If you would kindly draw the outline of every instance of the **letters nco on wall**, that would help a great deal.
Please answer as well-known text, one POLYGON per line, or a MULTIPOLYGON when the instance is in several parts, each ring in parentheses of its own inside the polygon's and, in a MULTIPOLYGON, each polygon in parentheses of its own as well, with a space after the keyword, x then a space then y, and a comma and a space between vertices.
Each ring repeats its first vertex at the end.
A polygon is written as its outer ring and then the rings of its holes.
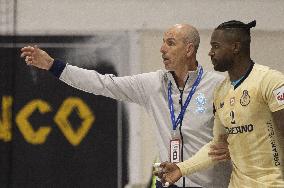
MULTIPOLYGON (((54 121, 70 144, 75 146, 79 145, 90 129, 95 120, 95 116, 86 103, 81 99, 77 97, 67 97, 62 103, 58 109, 53 119, 54 121), (74 109, 76 109, 77 114, 81 119, 81 124, 79 128, 75 131, 72 126, 68 119, 74 109)), ((42 125, 36 130, 34 129, 32 124, 29 122, 29 118, 33 115, 33 113, 37 110, 43 115, 50 112, 54 110, 48 102, 41 99, 33 99, 22 107, 15 115, 15 119, 16 125, 20 131, 26 141, 31 144, 43 144, 52 130, 52 125, 42 125)), ((10 96, 2 96, 2 109, 0 121, 0 140, 7 142, 12 141, 12 108, 13 98, 10 96)))

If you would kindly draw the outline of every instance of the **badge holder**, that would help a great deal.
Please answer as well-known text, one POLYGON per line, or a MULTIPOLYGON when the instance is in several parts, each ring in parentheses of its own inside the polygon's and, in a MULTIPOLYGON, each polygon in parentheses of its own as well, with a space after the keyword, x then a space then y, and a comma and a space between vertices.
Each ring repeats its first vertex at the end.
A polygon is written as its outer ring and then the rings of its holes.
POLYGON ((201 66, 197 66, 199 67, 198 75, 188 95, 184 104, 184 105, 181 106, 181 110, 177 118, 178 119, 175 119, 174 108, 173 104, 173 100, 171 96, 172 95, 172 91, 171 89, 172 85, 171 81, 169 82, 168 87, 168 97, 169 107, 171 118, 173 128, 172 135, 170 142, 170 162, 175 163, 181 162, 181 140, 177 130, 176 131, 177 126, 181 123, 185 113, 186 109, 188 106, 194 93, 195 93, 196 89, 200 82, 203 74, 203 69, 201 66))
POLYGON ((172 135, 170 142, 170 162, 174 163, 178 163, 182 160, 180 160, 181 156, 180 154, 181 148, 180 149, 181 145, 181 142, 180 137, 177 131, 178 130, 173 130, 172 135))

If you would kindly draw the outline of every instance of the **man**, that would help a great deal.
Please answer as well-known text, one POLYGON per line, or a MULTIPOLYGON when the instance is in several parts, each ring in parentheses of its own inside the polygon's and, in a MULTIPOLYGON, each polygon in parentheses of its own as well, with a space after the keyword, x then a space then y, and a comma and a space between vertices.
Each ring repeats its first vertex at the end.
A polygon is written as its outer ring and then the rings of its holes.
MULTIPOLYGON (((284 108, 284 74, 253 62, 250 57, 250 29, 256 25, 255 21, 248 24, 233 20, 219 25, 214 31, 211 37, 211 50, 209 53, 215 70, 223 72, 228 70, 228 76, 216 90, 214 94, 215 118, 213 133, 214 137, 212 143, 216 142, 217 138, 221 135, 228 135, 229 150, 233 166, 233 170, 229 186, 231 188, 256 188, 284 187, 283 170, 283 152, 284 108)), ((208 156, 215 153, 209 151, 210 142, 202 148, 196 155, 185 161, 176 165, 169 163, 164 163, 160 165, 166 173, 158 174, 163 178, 163 182, 173 183, 183 175, 191 174, 212 165, 217 163, 208 156)))
MULTIPOLYGON (((196 55, 200 40, 198 32, 194 27, 186 24, 176 24, 164 33, 163 43, 160 50, 162 54, 163 62, 167 71, 159 70, 155 72, 123 77, 116 77, 112 75, 100 75, 96 71, 86 70, 53 59, 45 52, 35 47, 23 47, 21 56, 25 58, 27 64, 35 66, 39 68, 48 70, 60 79, 71 86, 91 93, 129 102, 133 102, 145 107, 149 114, 153 114, 156 124, 155 131, 159 149, 159 155, 161 161, 169 160, 178 162, 185 158, 191 157, 195 153, 205 144, 212 139, 213 117, 213 107, 212 103, 214 87, 223 80, 223 77, 214 73, 204 71, 201 65, 197 64, 196 55), (179 113, 182 115, 176 117, 179 113), (171 151, 168 150, 172 147, 171 151)), ((182 181, 175 183, 179 187, 214 187, 218 188, 227 187, 230 173, 230 170, 225 171, 228 165, 226 163, 225 167, 221 165, 200 173, 195 174, 187 177, 182 181), (222 178, 217 176, 219 171, 225 174, 222 178)), ((226 158, 228 151, 226 144, 217 144, 216 149, 221 153, 215 157, 226 158)), ((157 187, 162 187, 161 183, 157 181, 157 187)))

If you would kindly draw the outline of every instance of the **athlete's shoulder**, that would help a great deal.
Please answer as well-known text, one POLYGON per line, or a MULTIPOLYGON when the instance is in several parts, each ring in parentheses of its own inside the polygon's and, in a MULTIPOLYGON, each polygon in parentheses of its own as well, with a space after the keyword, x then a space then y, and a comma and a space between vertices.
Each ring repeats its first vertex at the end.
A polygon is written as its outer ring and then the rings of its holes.
POLYGON ((267 74, 271 69, 270 67, 263 65, 262 65, 255 63, 253 67, 253 70, 254 74, 258 76, 267 74))
POLYGON ((260 78, 267 79, 272 78, 276 78, 283 79, 284 75, 283 73, 268 66, 257 64, 255 62, 254 67, 254 75, 258 77, 258 79, 260 78))
POLYGON ((275 72, 282 74, 284 74, 279 71, 274 69, 272 69, 272 68, 268 66, 262 65, 255 63, 253 69, 254 70, 256 74, 264 74, 264 75, 268 74, 277 73, 275 72))

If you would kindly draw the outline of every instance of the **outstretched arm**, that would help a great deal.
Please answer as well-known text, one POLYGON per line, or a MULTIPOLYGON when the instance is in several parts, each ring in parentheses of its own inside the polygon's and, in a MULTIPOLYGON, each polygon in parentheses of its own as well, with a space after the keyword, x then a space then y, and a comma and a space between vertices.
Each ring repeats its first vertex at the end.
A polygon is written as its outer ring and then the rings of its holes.
POLYGON ((107 74, 103 75, 94 70, 89 70, 70 65, 58 60, 54 60, 49 54, 35 46, 28 46, 21 49, 21 57, 24 58, 27 64, 42 69, 49 70, 52 74, 60 79, 60 80, 73 87, 96 95, 100 95, 123 101, 133 102, 144 106, 148 104, 148 99, 153 89, 161 83, 161 81, 158 73, 156 72, 140 74, 131 76, 117 77, 111 74, 107 74))

